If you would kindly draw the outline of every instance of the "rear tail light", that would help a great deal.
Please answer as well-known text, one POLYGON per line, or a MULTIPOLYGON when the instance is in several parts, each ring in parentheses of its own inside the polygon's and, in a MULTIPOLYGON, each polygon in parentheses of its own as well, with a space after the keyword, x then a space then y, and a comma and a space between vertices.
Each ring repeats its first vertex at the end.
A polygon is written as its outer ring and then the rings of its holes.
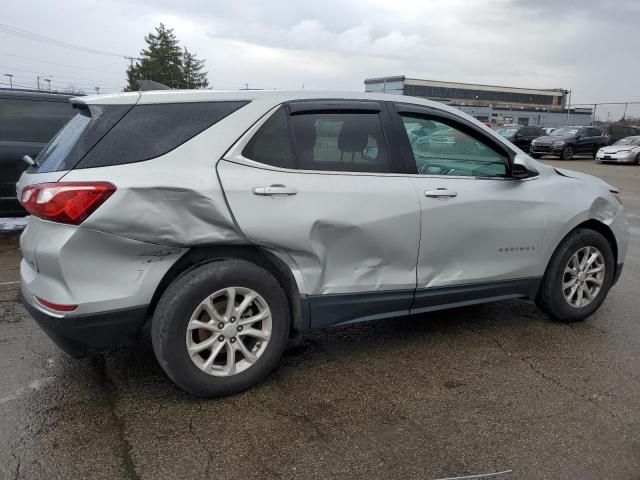
POLYGON ((52 310, 63 312, 70 312, 76 310, 78 307, 78 305, 62 305, 47 301, 38 297, 35 297, 38 303, 52 310))
POLYGON ((116 188, 113 184, 106 182, 62 182, 58 183, 44 183, 27 186, 23 189, 20 202, 29 213, 37 217, 55 222, 79 225, 101 205, 115 192, 116 188))

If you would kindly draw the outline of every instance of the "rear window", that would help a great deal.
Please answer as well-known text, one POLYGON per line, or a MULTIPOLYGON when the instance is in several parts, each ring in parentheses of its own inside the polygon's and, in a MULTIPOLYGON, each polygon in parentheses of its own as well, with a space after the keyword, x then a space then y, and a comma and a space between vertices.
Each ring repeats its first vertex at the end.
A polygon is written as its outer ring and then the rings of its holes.
POLYGON ((41 152, 35 160, 39 165, 35 170, 40 173, 69 170, 73 168, 112 128, 132 107, 131 105, 76 105, 75 111, 77 114, 51 141, 41 152))
POLYGON ((46 143, 75 115, 72 106, 69 102, 4 98, 0 98, 0 141, 13 141, 46 143))
POLYGON ((76 168, 88 168, 132 163, 151 159, 165 154, 174 149, 248 103, 247 101, 222 101, 220 102, 204 102, 139 105, 133 107, 77 165, 76 168))
POLYGON ((38 155, 35 160, 38 165, 37 172, 42 173, 63 170, 62 166, 69 153, 91 121, 90 115, 86 112, 76 114, 38 155))

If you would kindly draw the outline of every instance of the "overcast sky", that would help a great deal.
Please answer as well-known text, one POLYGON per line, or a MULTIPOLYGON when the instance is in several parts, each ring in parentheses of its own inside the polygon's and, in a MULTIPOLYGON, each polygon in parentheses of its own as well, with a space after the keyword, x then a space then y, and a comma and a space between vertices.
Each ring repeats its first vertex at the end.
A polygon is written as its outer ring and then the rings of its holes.
MULTIPOLYGON (((144 45, 143 37, 161 21, 174 30, 180 42, 206 61, 213 88, 238 88, 247 83, 254 88, 363 90, 363 78, 401 74, 419 78, 540 88, 571 88, 575 103, 640 100, 640 0, 405 0, 397 3, 390 0, 255 1, 171 0, 59 0, 55 2, 20 0, 3 4, 1 23, 60 40, 118 54, 136 56, 144 45)), ((16 84, 35 85, 37 74, 51 76, 54 87, 64 88, 70 83, 88 89, 98 84, 104 92, 123 88, 127 62, 115 56, 89 54, 32 41, 0 32, 0 73, 13 73, 16 84)))

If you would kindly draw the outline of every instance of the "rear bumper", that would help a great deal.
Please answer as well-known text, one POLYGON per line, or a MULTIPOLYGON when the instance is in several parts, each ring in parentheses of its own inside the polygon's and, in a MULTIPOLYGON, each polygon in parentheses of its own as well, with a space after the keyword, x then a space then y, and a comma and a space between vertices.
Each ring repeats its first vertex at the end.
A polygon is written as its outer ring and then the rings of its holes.
POLYGON ((76 358, 81 358, 91 354, 115 349, 139 338, 146 319, 148 307, 144 306, 99 313, 74 316, 60 317, 47 313, 27 300, 25 294, 21 295, 22 303, 30 314, 45 332, 63 351, 76 358))

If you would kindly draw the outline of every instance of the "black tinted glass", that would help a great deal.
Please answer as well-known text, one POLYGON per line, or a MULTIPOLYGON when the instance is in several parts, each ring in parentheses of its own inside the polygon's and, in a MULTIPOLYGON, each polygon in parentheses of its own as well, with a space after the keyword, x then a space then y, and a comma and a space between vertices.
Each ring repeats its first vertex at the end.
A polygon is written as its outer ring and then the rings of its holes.
POLYGON ((295 115, 291 117, 299 168, 307 170, 369 172, 385 173, 391 171, 384 137, 379 115, 375 113, 321 113, 295 115))
POLYGON ((0 103, 0 141, 17 141, 47 143, 69 120, 75 113, 70 102, 58 102, 39 100, 1 98, 0 103))
POLYGON ((269 165, 285 168, 295 168, 295 165, 290 134, 287 123, 286 113, 282 107, 266 121, 252 138, 243 150, 242 155, 249 159, 269 165))
POLYGON ((78 164, 76 168, 87 168, 132 163, 151 159, 165 154, 174 149, 248 103, 244 101, 225 101, 221 102, 209 102, 138 105, 132 108, 89 152, 78 164))
POLYGON ((43 150, 36 160, 40 165, 36 168, 39 173, 68 170, 72 169, 96 144, 132 107, 131 105, 77 105, 75 111, 79 113, 43 150), (82 117, 83 126, 82 130, 75 128, 81 124, 80 119, 76 117, 82 117), (66 147, 61 148, 62 144, 66 147))

